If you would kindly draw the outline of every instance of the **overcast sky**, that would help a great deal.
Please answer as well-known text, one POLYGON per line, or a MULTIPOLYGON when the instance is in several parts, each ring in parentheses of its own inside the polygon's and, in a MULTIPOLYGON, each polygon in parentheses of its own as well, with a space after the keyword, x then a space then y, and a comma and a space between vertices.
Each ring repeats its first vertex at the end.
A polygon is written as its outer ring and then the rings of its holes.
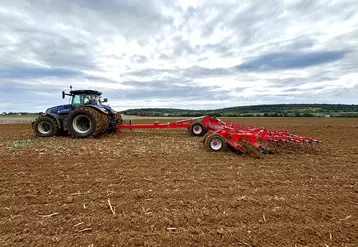
POLYGON ((209 109, 245 105, 288 103, 333 103, 358 104, 358 0, 266 0, 230 1, 160 0, 154 1, 140 0, 0 0, 0 111, 43 111, 50 106, 68 103, 60 97, 62 90, 68 91, 71 84, 74 89, 95 89, 103 92, 113 107, 118 110, 148 107, 169 107, 193 109, 209 109))

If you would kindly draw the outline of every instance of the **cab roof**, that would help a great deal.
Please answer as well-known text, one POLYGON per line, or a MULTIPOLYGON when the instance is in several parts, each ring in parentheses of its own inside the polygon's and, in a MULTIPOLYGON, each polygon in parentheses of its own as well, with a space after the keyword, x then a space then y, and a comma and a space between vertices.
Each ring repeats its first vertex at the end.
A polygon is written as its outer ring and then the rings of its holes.
POLYGON ((83 94, 91 94, 100 95, 103 93, 95 90, 73 90, 69 92, 71 93, 70 94, 74 95, 83 94))

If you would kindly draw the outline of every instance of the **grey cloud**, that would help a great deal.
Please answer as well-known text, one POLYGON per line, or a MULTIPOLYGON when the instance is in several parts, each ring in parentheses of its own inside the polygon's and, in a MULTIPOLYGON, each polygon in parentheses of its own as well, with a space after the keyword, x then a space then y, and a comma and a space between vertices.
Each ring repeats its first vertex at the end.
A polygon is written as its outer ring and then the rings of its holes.
POLYGON ((272 70, 288 69, 299 68, 304 68, 318 65, 337 61, 344 58, 344 55, 348 52, 342 51, 313 51, 311 52, 288 52, 268 54, 250 59, 248 59, 241 64, 235 67, 236 69, 241 70, 265 70, 263 71, 272 70))
POLYGON ((281 79, 280 78, 272 79, 268 79, 267 82, 272 86, 281 88, 288 87, 296 87, 305 84, 310 83, 314 88, 314 84, 317 83, 324 81, 331 81, 339 79, 336 76, 327 74, 323 74, 317 73, 319 74, 314 74, 310 76, 304 77, 293 77, 281 79))
MULTIPOLYGON (((67 80, 76 81, 86 80, 104 83, 104 88, 98 88, 111 98, 125 101, 155 99, 176 104, 187 105, 187 100, 211 102, 214 98, 231 107, 233 102, 248 103, 263 103, 301 102, 318 100, 327 101, 355 102, 356 88, 347 89, 338 84, 333 92, 319 87, 321 81, 343 80, 343 76, 357 71, 358 61, 357 32, 348 28, 355 25, 358 2, 353 0, 327 1, 299 1, 283 3, 278 0, 265 4, 258 0, 242 2, 224 1, 211 1, 199 2, 198 7, 179 8, 179 1, 133 1, 117 0, 99 1, 95 0, 59 1, 2 0, 0 8, 0 79, 1 97, 15 107, 31 108, 63 103, 56 93, 63 90, 59 86, 29 85, 28 79, 48 80, 62 78, 64 87, 67 88, 67 80), (248 87, 247 82, 261 80, 266 72, 269 79, 264 79, 269 86, 280 87, 284 93, 240 98, 248 87), (118 36, 146 48, 145 52, 117 47, 112 42, 118 36), (237 85, 243 86, 233 90, 241 96, 236 97, 221 88, 228 76, 237 78, 237 85), (217 86, 200 86, 195 84, 196 79, 216 81, 217 86), (281 79, 281 73, 293 69, 303 72, 286 79, 281 79), (118 83, 135 87, 134 89, 118 90, 107 89, 118 83), (329 26, 324 26, 325 22, 329 24, 342 24, 341 34, 335 36, 336 28, 332 31, 329 26), (313 90, 306 90, 304 94, 297 94, 298 86, 311 83, 313 90), (179 57, 181 61, 188 59, 187 69, 176 63, 179 57), (231 65, 237 60, 235 67, 226 68, 217 59, 231 65), (13 94, 21 97, 21 104, 13 99, 13 94), (215 68, 206 68, 201 62, 209 63, 215 68), (120 74, 120 82, 112 78, 120 74), (97 76, 88 76, 86 72, 92 72, 97 76), (255 78, 255 72, 260 72, 260 77, 255 78)), ((254 89, 259 93, 266 93, 261 89, 254 89)))
POLYGON ((190 80, 198 78, 219 77, 225 75, 231 74, 233 72, 229 70, 231 69, 223 68, 205 68, 197 66, 195 66, 185 69, 147 69, 136 71, 132 73, 126 74, 127 75, 136 76, 140 76, 153 77, 156 75, 166 74, 167 75, 163 78, 181 78, 184 80, 190 80))
POLYGON ((336 104, 357 104, 358 94, 358 85, 351 87, 329 89, 325 89, 327 88, 317 86, 312 89, 296 90, 293 87, 291 90, 287 90, 282 93, 275 94, 269 93, 260 95, 259 103, 264 104, 273 104, 273 101, 275 104, 288 103, 302 103, 313 104, 317 103, 336 104))
POLYGON ((191 82, 192 81, 183 81, 179 80, 163 81, 158 80, 158 81, 143 82, 139 81, 128 81, 123 83, 132 87, 135 89, 124 89, 119 91, 113 92, 106 90, 104 92, 108 97, 113 98, 113 97, 120 98, 124 100, 148 100, 152 99, 163 100, 177 99, 184 100, 189 100, 193 101, 198 100, 222 100, 226 99, 229 92, 230 91, 222 90, 217 86, 201 86, 191 82))
POLYGON ((54 18, 59 17, 60 20, 67 24, 70 22, 76 27, 82 28, 93 31, 98 34, 102 31, 112 33, 117 32, 128 38, 135 38, 144 34, 148 34, 151 32, 159 31, 162 26, 171 23, 172 19, 162 14, 161 8, 169 3, 165 1, 156 2, 154 1, 140 1, 136 0, 132 1, 118 0, 96 1, 98 0, 79 0, 77 1, 32 1, 24 6, 23 1, 16 1, 15 8, 20 8, 23 6, 31 10, 35 14, 45 14, 55 12, 54 18))
POLYGON ((211 44, 205 45, 200 47, 200 52, 205 52, 210 51, 218 54, 219 57, 231 57, 235 56, 235 50, 236 46, 229 42, 231 41, 225 39, 215 44, 211 44))
POLYGON ((0 26, 0 31, 16 38, 16 42, 6 42, 6 38, 2 40, 3 46, 0 52, 0 56, 4 58, 0 60, 0 64, 7 64, 5 65, 13 64, 14 66, 19 63, 18 60, 26 59, 44 64, 45 65, 53 67, 57 67, 88 70, 98 69, 96 65, 95 58, 93 52, 93 48, 96 47, 96 42, 81 35, 75 33, 74 37, 65 35, 57 32, 48 27, 45 30, 40 27, 18 19, 7 23, 0 15, 0 19, 4 21, 0 26), (7 61, 3 59, 7 57, 7 61))
POLYGON ((73 77, 77 76, 82 75, 82 72, 75 70, 59 68, 50 68, 38 67, 23 65, 19 65, 0 68, 0 77, 3 78, 27 78, 50 77, 55 77, 59 78, 68 77, 73 77))
POLYGON ((331 97, 340 99, 343 98, 347 101, 349 101, 353 103, 354 104, 358 104, 358 85, 354 85, 356 86, 343 88, 335 89, 331 89, 326 92, 326 97, 331 97))
POLYGON ((326 88, 323 86, 314 86, 309 89, 304 89, 291 87, 286 89, 284 89, 281 91, 285 93, 289 93, 296 92, 301 93, 305 92, 305 93, 309 92, 313 92, 317 90, 323 90, 326 88))
POLYGON ((174 57, 177 57, 184 56, 197 53, 195 47, 193 47, 186 41, 185 41, 180 37, 176 37, 172 40, 175 42, 175 46, 171 54, 173 58, 174 57))
POLYGON ((131 58, 133 62, 142 63, 144 63, 148 61, 148 58, 144 56, 134 55, 136 56, 132 56, 132 58, 131 58))
MULTIPOLYGON (((0 52, 1 56, 18 60, 22 58, 33 60, 52 66, 57 66, 90 70, 100 70, 96 55, 101 39, 111 38, 115 35, 121 35, 128 40, 146 41, 154 34, 160 32, 163 27, 171 23, 171 18, 163 15, 161 11, 162 5, 155 2, 143 1, 55 1, 48 2, 30 1, 15 1, 6 1, 2 2, 2 8, 7 8, 10 12, 0 13, 0 31, 15 38, 15 42, 2 40, 3 48, 0 52), (63 30, 59 29, 61 25, 63 30)), ((138 62, 144 62, 143 58, 138 62)))
POLYGON ((0 85, 0 97, 2 100, 2 102, 7 102, 10 104, 4 109, 0 109, 0 112, 7 111, 12 111, 14 112, 19 111, 38 112, 42 111, 43 112, 49 107, 54 105, 67 104, 68 100, 62 100, 61 92, 66 88, 56 85, 46 84, 26 83, 22 80, 14 79, 9 80, 3 79, 0 85))

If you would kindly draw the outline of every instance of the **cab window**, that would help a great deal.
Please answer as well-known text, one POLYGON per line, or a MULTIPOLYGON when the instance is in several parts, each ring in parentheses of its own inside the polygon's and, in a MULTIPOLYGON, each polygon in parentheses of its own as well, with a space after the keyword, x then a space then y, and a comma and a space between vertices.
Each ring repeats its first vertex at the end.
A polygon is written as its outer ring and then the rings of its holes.
POLYGON ((77 94, 79 95, 74 95, 72 100, 72 104, 76 105, 83 104, 85 103, 86 95, 84 94, 77 94))

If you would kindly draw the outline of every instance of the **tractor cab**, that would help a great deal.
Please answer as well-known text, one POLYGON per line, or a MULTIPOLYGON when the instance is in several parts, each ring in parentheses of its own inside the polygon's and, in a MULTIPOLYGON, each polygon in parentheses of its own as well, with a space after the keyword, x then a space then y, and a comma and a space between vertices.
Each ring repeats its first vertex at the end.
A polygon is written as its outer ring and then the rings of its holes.
POLYGON ((93 90, 71 90, 68 94, 63 91, 62 93, 62 97, 65 98, 65 95, 71 96, 71 105, 75 107, 78 106, 91 104, 89 105, 95 105, 101 107, 105 107, 101 104, 104 102, 108 102, 109 101, 105 98, 102 102, 101 99, 101 92, 93 90))

